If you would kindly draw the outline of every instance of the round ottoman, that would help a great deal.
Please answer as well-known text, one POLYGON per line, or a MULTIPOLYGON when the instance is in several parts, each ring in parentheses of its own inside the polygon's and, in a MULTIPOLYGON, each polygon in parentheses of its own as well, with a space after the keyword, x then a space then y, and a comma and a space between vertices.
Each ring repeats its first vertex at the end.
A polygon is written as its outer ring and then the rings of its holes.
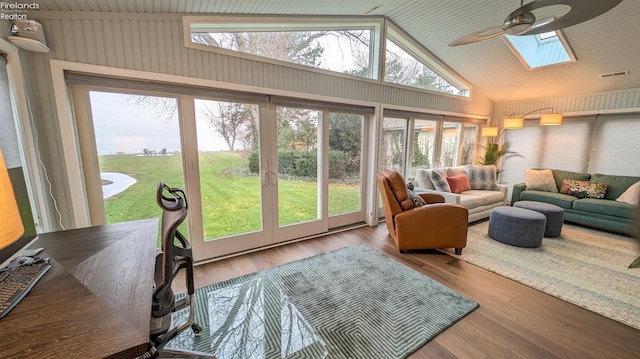
POLYGON ((532 248, 540 246, 544 235, 546 220, 546 216, 538 212, 522 208, 502 206, 494 208, 490 215, 488 235, 493 239, 506 244, 515 246, 532 248))
POLYGON ((556 237, 560 236, 564 218, 564 211, 561 207, 547 203, 531 201, 519 201, 514 203, 514 207, 527 209, 535 211, 545 215, 546 219, 546 225, 544 235, 544 237, 556 237))

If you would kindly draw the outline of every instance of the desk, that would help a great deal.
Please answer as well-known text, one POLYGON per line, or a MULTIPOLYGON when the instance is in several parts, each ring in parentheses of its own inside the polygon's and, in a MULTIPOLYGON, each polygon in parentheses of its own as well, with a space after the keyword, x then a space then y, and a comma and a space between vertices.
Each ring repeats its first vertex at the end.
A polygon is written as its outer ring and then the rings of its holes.
POLYGON ((149 328, 158 225, 158 219, 151 219, 124 223, 42 234, 32 247, 45 247, 42 255, 51 258, 52 267, 22 302, 0 321, 0 358, 103 358, 130 358, 144 353, 149 339, 149 328))

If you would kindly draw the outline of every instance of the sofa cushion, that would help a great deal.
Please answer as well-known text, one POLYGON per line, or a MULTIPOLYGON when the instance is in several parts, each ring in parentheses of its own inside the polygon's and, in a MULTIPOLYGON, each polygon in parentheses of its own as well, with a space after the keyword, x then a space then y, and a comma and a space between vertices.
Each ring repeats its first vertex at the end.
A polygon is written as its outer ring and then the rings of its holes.
POLYGON ((430 172, 433 170, 429 169, 417 169, 416 172, 416 179, 418 187, 426 189, 436 190, 430 178, 430 172))
POLYGON ((633 219, 635 206, 620 202, 603 199, 584 198, 574 201, 572 209, 586 212, 595 213, 630 219, 633 219))
POLYGON ((449 177, 455 176, 463 174, 466 174, 465 169, 463 166, 459 166, 455 167, 450 167, 446 168, 446 175, 449 177))
POLYGON ((552 169, 553 175, 556 183, 556 187, 559 191, 562 185, 562 181, 565 179, 570 179, 584 181, 588 181, 591 179, 591 175, 588 173, 583 173, 568 171, 552 169))
POLYGON ((575 196, 579 198, 595 198, 600 199, 604 198, 607 190, 607 186, 602 183, 564 179, 562 185, 560 192, 561 193, 567 194, 575 196))
POLYGON ((640 205, 640 180, 627 189, 621 196, 616 199, 616 201, 622 202, 633 205, 638 206, 640 205))
POLYGON ((612 175, 608 175, 596 173, 591 176, 591 181, 596 182, 603 183, 607 185, 608 189, 605 195, 605 199, 615 200, 621 196, 630 186, 639 181, 640 181, 640 177, 630 176, 612 175))
POLYGON ((471 189, 470 186, 469 180, 465 173, 460 174, 452 176, 447 176, 447 181, 450 187, 452 193, 456 193, 458 194, 471 189))
POLYGON ((564 208, 571 209, 574 201, 578 199, 577 197, 565 194, 531 190, 524 190, 520 195, 520 200, 526 200, 542 202, 553 204, 564 208))
POLYGON ((466 165, 465 168, 465 173, 469 179, 471 190, 497 190, 498 188, 497 184, 496 165, 466 165))
POLYGON ((478 190, 470 190, 461 193, 467 195, 471 195, 479 197, 482 199, 482 204, 485 205, 489 204, 494 203, 504 202, 504 195, 501 191, 478 190))
POLYGON ((535 190, 556 193, 558 192, 552 170, 547 169, 545 170, 525 169, 524 171, 525 181, 525 185, 528 190, 535 190))
POLYGON ((446 172, 437 170, 435 170, 435 169, 431 171, 429 175, 432 182, 434 186, 437 191, 446 192, 451 192, 451 189, 448 182, 447 181, 446 176, 446 172))

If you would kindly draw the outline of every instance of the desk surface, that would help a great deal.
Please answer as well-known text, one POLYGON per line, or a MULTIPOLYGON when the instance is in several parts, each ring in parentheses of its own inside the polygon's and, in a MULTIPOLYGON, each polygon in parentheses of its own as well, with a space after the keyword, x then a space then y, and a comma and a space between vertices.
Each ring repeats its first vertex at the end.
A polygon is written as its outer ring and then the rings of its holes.
POLYGON ((148 343, 150 314, 158 225, 157 218, 111 225, 42 234, 32 247, 44 247, 43 255, 51 258, 52 268, 19 305, 0 321, 0 357, 5 358, 13 357, 62 358, 131 358, 144 352, 148 343))

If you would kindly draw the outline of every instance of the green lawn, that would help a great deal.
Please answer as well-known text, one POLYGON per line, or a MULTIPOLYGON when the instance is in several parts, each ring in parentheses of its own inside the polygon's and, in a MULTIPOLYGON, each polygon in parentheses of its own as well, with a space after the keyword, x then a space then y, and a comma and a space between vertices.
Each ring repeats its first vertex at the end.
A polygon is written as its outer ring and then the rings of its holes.
MULTIPOLYGON (((261 183, 259 177, 248 173, 248 159, 235 152, 200 152, 200 172, 204 228, 205 238, 216 238, 261 229, 261 183)), ((138 181, 124 192, 104 200, 108 223, 115 223, 140 219, 159 217, 161 212, 155 201, 155 189, 158 181, 163 181, 170 186, 184 188, 182 165, 180 153, 170 156, 150 156, 118 155, 100 156, 100 167, 102 172, 120 172, 134 178, 138 181)), ((279 179, 279 219, 281 225, 295 223, 315 219, 316 213, 317 183, 290 179, 279 179)), ((359 207, 360 186, 356 184, 344 184, 337 183, 329 185, 329 211, 331 215, 356 211, 359 207)))

